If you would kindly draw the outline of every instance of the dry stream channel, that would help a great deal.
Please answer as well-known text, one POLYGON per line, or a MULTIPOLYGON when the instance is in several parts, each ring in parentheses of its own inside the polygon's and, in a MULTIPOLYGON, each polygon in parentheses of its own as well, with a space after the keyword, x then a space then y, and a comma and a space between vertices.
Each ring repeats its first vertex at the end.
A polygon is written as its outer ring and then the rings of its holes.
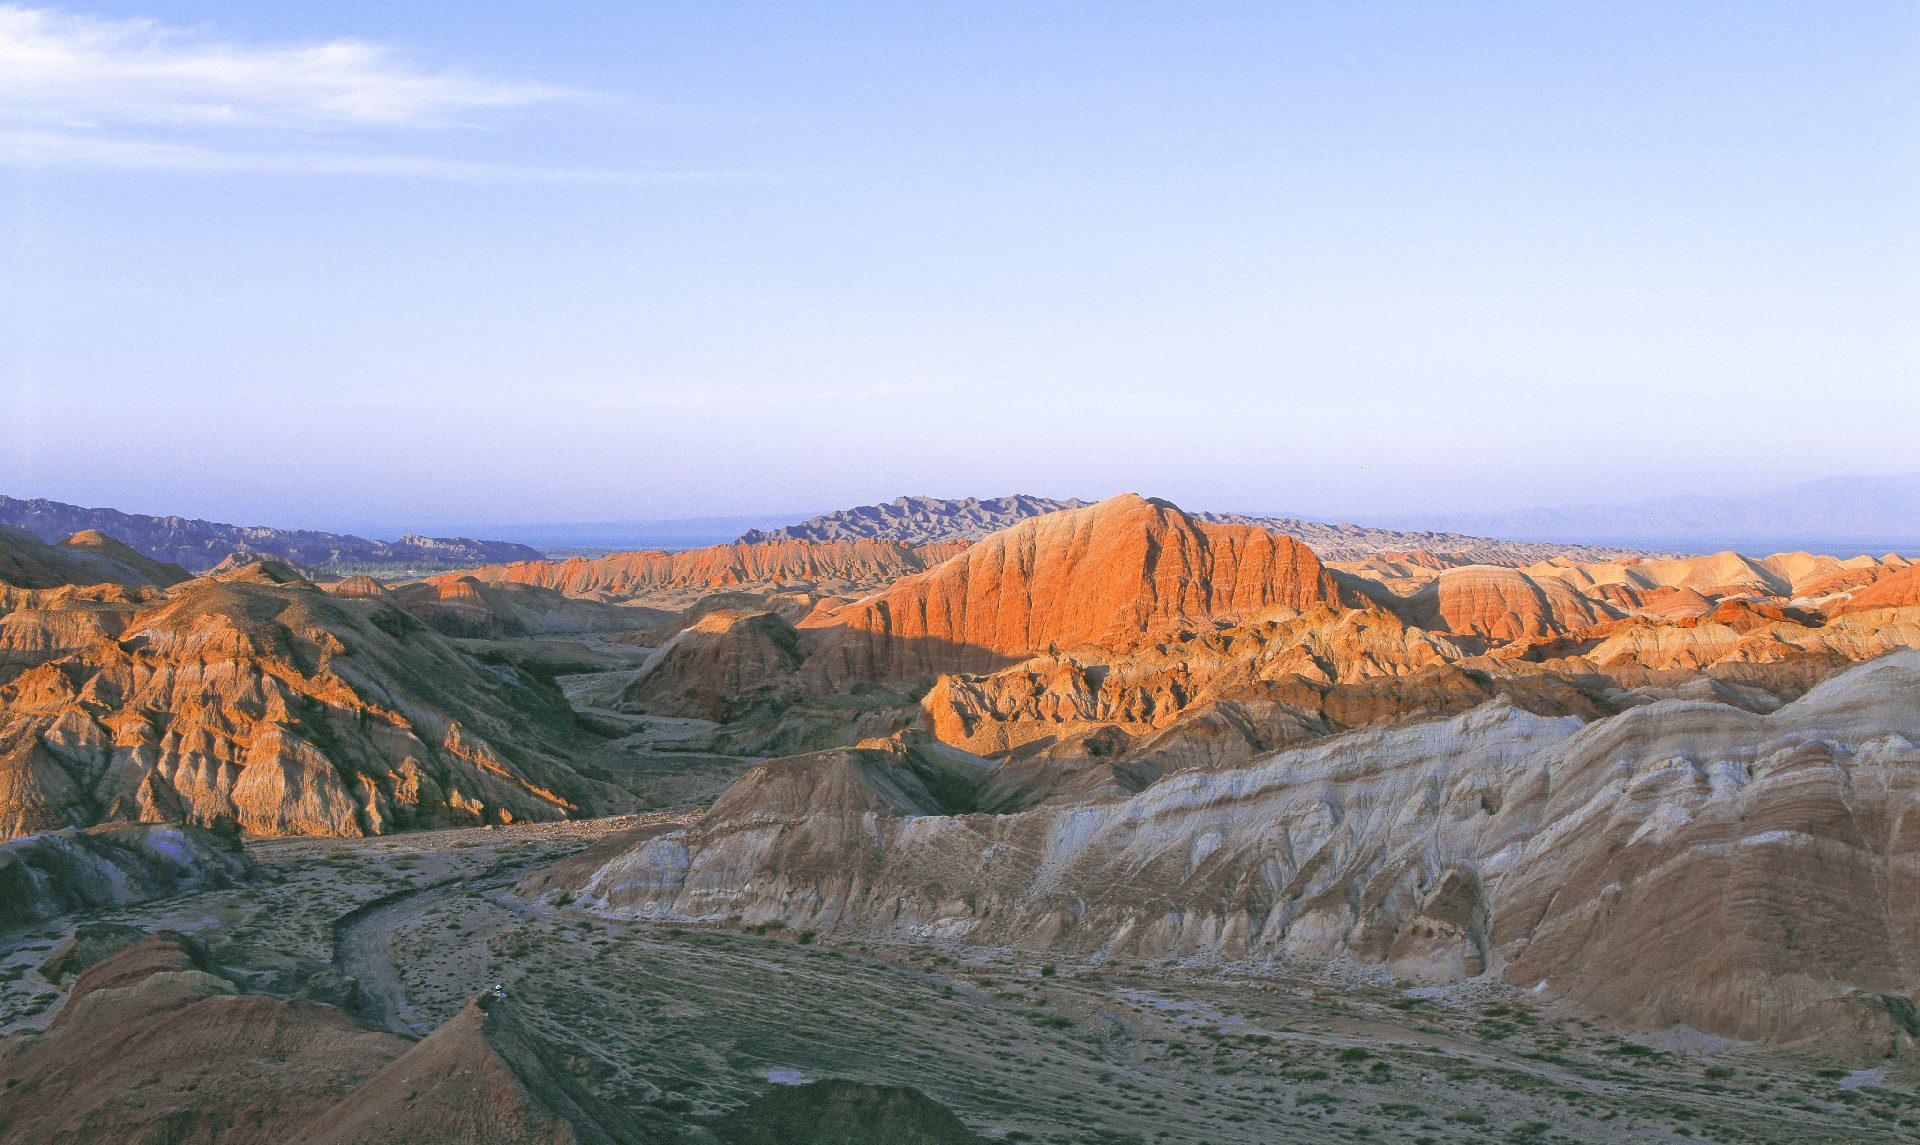
POLYGON ((34 967, 82 920, 196 931, 223 963, 249 971, 251 987, 342 1001, 367 1021, 419 1037, 480 991, 501 987, 576 1076, 610 1100, 687 1122, 721 1112, 778 1083, 838 1075, 919 1086, 992 1138, 1037 1141, 1920 1141, 1914 1070, 1904 1064, 1867 1072, 1812 1058, 1700 1043, 1687 1048, 1619 1037, 1568 1014, 1533 1009, 1495 983, 1423 997, 1368 980, 1287 975, 1281 968, 1046 961, 1004 950, 849 942, 811 934, 607 920, 529 903, 512 889, 520 875, 648 823, 665 830, 672 815, 428 833, 357 840, 286 839, 251 844, 262 873, 252 886, 66 919, 0 940, 0 1027, 9 1033, 48 1022, 59 993, 34 967))

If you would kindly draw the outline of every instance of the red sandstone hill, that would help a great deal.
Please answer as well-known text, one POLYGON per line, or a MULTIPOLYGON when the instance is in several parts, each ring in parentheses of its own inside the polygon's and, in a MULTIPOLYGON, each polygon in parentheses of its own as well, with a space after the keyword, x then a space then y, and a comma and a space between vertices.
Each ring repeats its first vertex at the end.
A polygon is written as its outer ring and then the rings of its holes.
POLYGON ((1920 605, 1920 564, 1916 564, 1884 575, 1865 587, 1854 590, 1849 598, 1835 605, 1831 610, 1835 615, 1885 608, 1899 608, 1920 605))
POLYGON ((1430 630, 1456 635, 1482 637, 1497 643, 1542 638, 1583 630, 1615 616, 1562 580, 1532 577, 1519 570, 1485 565, 1443 571, 1409 601, 1413 618, 1430 630))
POLYGON ((893 541, 860 540, 828 542, 787 541, 761 544, 729 544, 677 553, 650 551, 556 561, 531 561, 481 568, 436 579, 442 581, 471 577, 488 582, 512 582, 556 589, 568 595, 614 600, 691 598, 710 591, 747 586, 816 585, 828 591, 870 591, 922 570, 966 546, 950 543, 928 546, 924 551, 893 541))
POLYGON ((996 668, 1009 657, 1085 643, 1119 648, 1138 640, 1281 606, 1302 609, 1339 601, 1340 589, 1305 544, 1254 526, 1202 524, 1169 503, 1127 493, 1086 508, 1048 514, 995 533, 924 573, 902 579, 875 596, 813 614, 802 627, 832 629, 828 673, 854 676, 893 677, 996 668))

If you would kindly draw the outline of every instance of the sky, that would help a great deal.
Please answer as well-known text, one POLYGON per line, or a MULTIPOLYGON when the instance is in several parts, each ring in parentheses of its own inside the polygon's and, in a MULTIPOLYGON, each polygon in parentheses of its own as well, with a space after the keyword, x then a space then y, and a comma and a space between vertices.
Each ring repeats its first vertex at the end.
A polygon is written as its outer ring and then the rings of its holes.
POLYGON ((1099 496, 1132 489, 1195 508, 1367 518, 1755 490, 1829 474, 1920 470, 1920 4, 1901 2, 1115 3, 264 3, 118 1, 0 10, 0 493, 256 523, 391 533, 504 524, 807 512, 913 494, 1099 496))

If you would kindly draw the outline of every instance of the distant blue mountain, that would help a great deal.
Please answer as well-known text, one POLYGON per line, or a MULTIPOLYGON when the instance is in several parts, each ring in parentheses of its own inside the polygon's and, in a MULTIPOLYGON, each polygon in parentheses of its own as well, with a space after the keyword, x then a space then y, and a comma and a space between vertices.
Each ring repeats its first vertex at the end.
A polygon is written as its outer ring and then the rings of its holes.
POLYGON ((1595 504, 1493 513, 1445 515, 1418 519, 1419 525, 1502 538, 1597 542, 1698 551, 1722 549, 1845 549, 1856 552, 1920 550, 1920 472, 1885 476, 1827 478, 1751 495, 1724 497, 1678 495, 1618 504, 1595 504))

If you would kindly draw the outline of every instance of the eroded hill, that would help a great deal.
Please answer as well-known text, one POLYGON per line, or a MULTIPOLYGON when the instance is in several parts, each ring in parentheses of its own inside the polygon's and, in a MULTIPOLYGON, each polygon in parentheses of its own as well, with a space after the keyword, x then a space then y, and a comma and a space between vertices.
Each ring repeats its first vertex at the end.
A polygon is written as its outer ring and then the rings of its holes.
POLYGON ((248 833, 358 835, 419 826, 571 817, 625 807, 620 789, 582 773, 595 744, 551 685, 471 658, 389 599, 330 596, 280 564, 258 563, 166 588, 105 585, 10 590, 0 601, 0 838, 101 821, 160 821, 236 825, 248 833))
POLYGON ((684 833, 647 840, 563 886, 577 903, 610 915, 778 923, 791 928, 1138 958, 1207 956, 1377 966, 1403 981, 1444 985, 1491 973, 1543 1000, 1562 998, 1636 1029, 1678 1026, 1751 1041, 1903 1054, 1912 1048, 1912 998, 1920 973, 1920 931, 1910 910, 1920 843, 1904 825, 1920 818, 1920 653, 1903 653, 1845 672, 1770 715, 1712 702, 1669 700, 1592 722, 1534 715, 1501 700, 1449 721, 1350 734, 1223 771, 1178 773, 1133 794, 1056 801, 1043 791, 1011 801, 991 797, 1001 769, 895 740, 768 763, 751 771, 684 833))

